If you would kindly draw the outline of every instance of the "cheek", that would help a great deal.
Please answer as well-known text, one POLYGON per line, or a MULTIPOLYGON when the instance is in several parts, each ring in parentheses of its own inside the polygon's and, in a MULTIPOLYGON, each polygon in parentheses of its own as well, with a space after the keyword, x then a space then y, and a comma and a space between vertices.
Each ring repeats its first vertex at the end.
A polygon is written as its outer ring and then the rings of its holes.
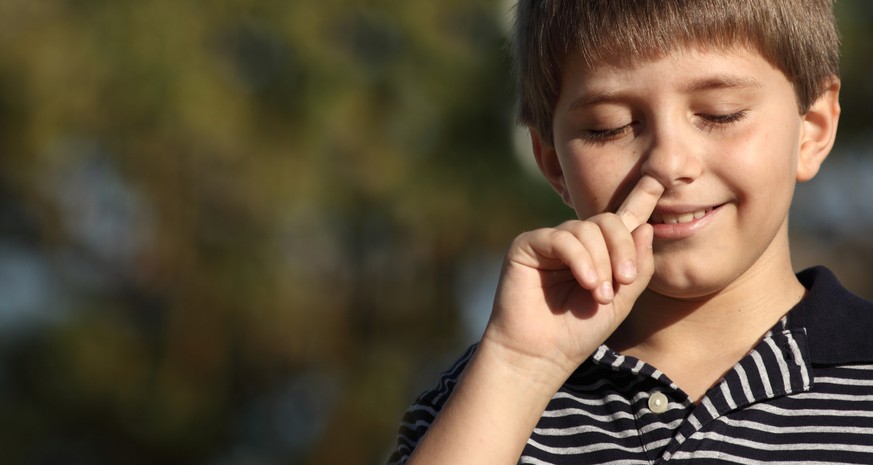
POLYGON ((761 227, 779 219, 783 212, 787 212, 793 196, 796 173, 796 151, 790 128, 782 127, 763 132, 756 132, 749 137, 724 145, 722 155, 718 164, 718 176, 727 184, 743 207, 740 214, 754 216, 761 227))
POLYGON ((728 147, 730 153, 735 154, 731 158, 735 165, 735 170, 747 177, 746 182, 755 184, 757 189, 764 191, 771 190, 783 190, 785 182, 793 183, 796 177, 798 141, 797 133, 792 126, 771 127, 768 131, 754 133, 732 147, 728 147))
POLYGON ((630 183, 636 179, 634 165, 626 162, 620 157, 603 156, 573 157, 568 164, 569 171, 565 171, 565 176, 570 172, 574 173, 566 178, 576 214, 581 220, 608 211, 613 211, 623 198, 630 183))

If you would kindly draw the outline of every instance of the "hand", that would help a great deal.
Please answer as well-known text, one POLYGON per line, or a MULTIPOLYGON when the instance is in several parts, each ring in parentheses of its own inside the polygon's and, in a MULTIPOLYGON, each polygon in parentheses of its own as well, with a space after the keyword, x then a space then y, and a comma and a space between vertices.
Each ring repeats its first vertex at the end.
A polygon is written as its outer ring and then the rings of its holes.
POLYGON ((616 213, 604 213, 582 221, 569 221, 555 228, 542 229, 523 234, 514 241, 506 257, 490 321, 481 342, 502 354, 510 364, 525 370, 535 371, 540 376, 554 375, 552 381, 560 383, 601 344, 605 341, 625 318, 653 276, 652 227, 646 223, 664 190, 663 186, 652 177, 642 176, 616 213))

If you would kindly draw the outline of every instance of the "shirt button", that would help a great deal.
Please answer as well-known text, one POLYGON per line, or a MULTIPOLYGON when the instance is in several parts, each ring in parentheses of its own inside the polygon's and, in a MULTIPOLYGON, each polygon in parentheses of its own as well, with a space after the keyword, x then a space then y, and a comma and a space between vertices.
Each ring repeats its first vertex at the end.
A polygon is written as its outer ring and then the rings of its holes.
POLYGON ((649 397, 648 402, 648 406, 651 411, 656 414, 665 412, 668 408, 668 399, 666 395, 660 392, 655 392, 649 397))

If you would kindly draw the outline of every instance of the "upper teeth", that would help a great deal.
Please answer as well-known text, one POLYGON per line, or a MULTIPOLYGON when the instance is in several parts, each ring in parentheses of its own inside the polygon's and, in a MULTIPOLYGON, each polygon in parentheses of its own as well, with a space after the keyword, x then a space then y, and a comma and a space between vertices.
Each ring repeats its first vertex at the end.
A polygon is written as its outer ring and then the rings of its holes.
POLYGON ((671 214, 653 214, 651 218, 651 223, 676 224, 687 223, 705 216, 712 208, 709 208, 701 210, 675 215, 671 214))

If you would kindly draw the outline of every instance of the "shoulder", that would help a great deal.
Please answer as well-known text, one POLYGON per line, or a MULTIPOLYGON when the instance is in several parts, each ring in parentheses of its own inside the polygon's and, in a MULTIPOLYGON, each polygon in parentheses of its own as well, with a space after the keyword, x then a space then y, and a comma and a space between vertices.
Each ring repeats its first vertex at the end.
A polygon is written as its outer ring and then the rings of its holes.
POLYGON ((416 404, 425 404, 438 410, 440 410, 455 387, 460 377, 476 350, 479 344, 473 344, 453 363, 451 367, 443 372, 440 376, 437 385, 431 389, 424 392, 416 399, 416 404))
POLYGON ((873 302, 858 296, 843 287, 831 271, 823 267, 814 267, 798 273, 798 278, 808 290, 807 295, 795 308, 789 316, 790 326, 806 329, 813 364, 834 365, 852 363, 873 363, 873 340, 870 336, 870 328, 873 328, 873 302))
POLYGON ((442 373, 436 386, 422 393, 409 408, 404 415, 399 428, 396 446, 389 460, 388 464, 401 464, 405 462, 433 422, 457 384, 460 377, 476 350, 478 345, 474 344, 468 348, 462 356, 447 370, 442 373))

